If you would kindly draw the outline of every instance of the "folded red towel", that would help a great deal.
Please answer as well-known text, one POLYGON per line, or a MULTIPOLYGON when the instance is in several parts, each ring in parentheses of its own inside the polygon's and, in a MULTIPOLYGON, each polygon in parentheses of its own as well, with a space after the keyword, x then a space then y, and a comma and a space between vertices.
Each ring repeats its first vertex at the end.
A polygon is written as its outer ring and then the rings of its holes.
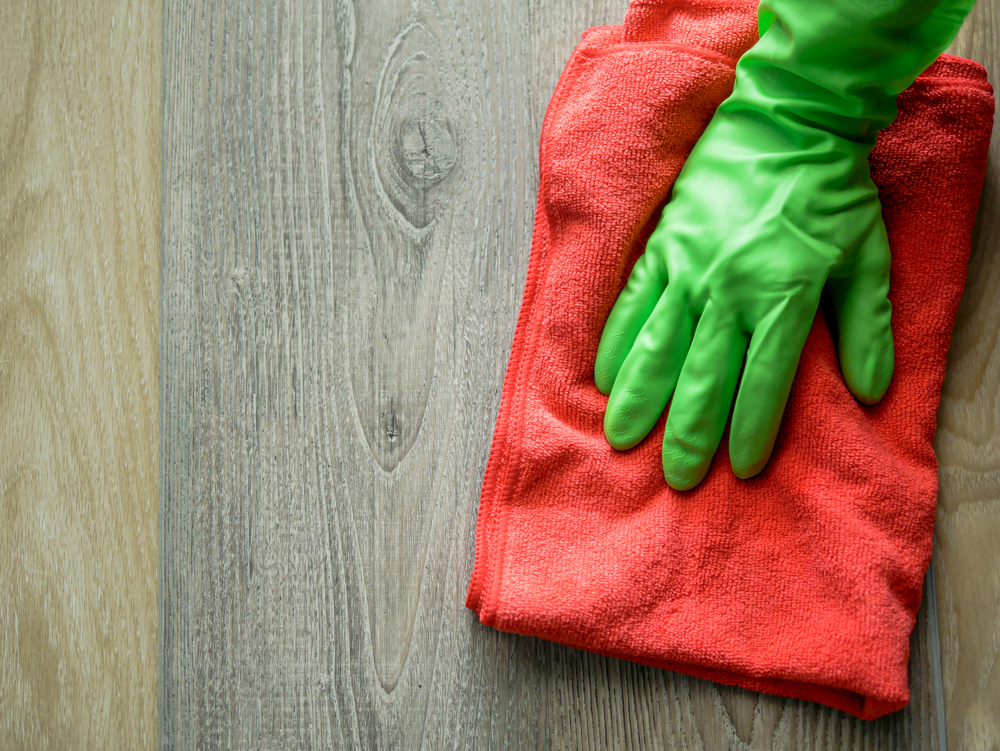
POLYGON ((678 169, 717 105, 732 89, 734 60, 756 40, 755 2, 635 0, 623 25, 589 29, 562 74, 544 120, 540 150, 541 179, 528 274, 479 509, 476 560, 467 603, 489 626, 760 691, 817 701, 869 719, 906 705, 909 643, 931 550, 938 478, 932 443, 950 333, 965 279, 972 227, 984 174, 995 101, 981 65, 945 54, 899 98, 899 119, 881 135, 871 160, 893 251, 891 290, 896 354, 895 378, 881 403, 869 408, 853 400, 843 383, 827 322, 818 314, 807 342, 772 459, 760 477, 741 482, 730 471, 725 438, 707 479, 693 491, 678 493, 664 484, 660 454, 664 419, 641 445, 623 454, 608 447, 601 428, 606 401, 593 384, 593 361, 604 321, 656 221, 678 169))

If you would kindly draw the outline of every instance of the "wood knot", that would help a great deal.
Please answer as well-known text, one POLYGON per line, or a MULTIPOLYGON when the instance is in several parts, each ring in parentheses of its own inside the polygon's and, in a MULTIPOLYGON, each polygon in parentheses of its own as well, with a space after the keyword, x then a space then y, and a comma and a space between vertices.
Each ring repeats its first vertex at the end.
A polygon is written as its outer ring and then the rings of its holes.
POLYGON ((406 124, 402 136, 399 150, 401 160, 410 178, 406 181, 419 190, 427 190, 445 179, 451 172, 455 162, 455 141, 450 131, 433 120, 415 120, 406 124))
POLYGON ((451 179, 460 156, 460 140, 449 116, 454 109, 439 79, 438 68, 426 50, 436 46, 433 38, 421 25, 412 25, 402 32, 380 77, 373 124, 371 146, 381 189, 392 204, 406 220, 416 228, 427 227, 452 196, 451 179))
POLYGON ((390 410, 389 415, 385 417, 384 423, 383 423, 386 441, 390 444, 394 444, 400 439, 402 431, 402 427, 400 418, 396 413, 392 402, 390 402, 390 410))

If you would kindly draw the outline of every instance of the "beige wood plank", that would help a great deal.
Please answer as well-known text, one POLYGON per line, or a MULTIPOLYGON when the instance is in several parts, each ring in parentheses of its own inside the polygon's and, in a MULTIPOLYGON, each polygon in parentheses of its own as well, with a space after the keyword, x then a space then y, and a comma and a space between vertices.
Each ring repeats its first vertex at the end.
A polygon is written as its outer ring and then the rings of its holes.
POLYGON ((157 737, 158 388, 160 164, 160 64, 161 12, 158 0, 4 0, 0 8, 0 514, 0 749, 151 749, 157 737))
MULTIPOLYGON (((943 676, 949 751, 1000 751, 1000 426, 1000 188, 1000 119, 993 131, 987 174, 975 232, 966 291, 961 304, 950 350, 936 440, 941 483, 936 530, 938 588, 943 676)), ((986 67, 994 87, 1000 84, 1000 1, 979 0, 951 51, 978 61, 986 67)))
POLYGON ((931 664, 933 618, 923 608, 913 640, 912 705, 872 724, 819 706, 736 690, 481 627, 463 603, 473 558, 476 507, 524 280, 537 186, 537 145, 542 116, 559 73, 584 27, 622 21, 625 0, 506 2, 476 0, 296 1, 186 0, 166 6, 164 60, 163 630, 161 689, 163 748, 528 749, 939 749, 931 664))

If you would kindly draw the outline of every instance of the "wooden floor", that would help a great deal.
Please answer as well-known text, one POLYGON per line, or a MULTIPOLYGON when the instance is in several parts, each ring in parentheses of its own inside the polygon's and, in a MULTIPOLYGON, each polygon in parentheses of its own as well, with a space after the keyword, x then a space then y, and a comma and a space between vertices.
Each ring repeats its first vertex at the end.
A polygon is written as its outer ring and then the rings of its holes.
POLYGON ((164 193, 163 658, 161 689, 163 742, 170 748, 350 748, 381 749, 937 748, 944 697, 935 678, 936 622, 924 609, 914 642, 913 705, 903 712, 871 724, 808 703, 764 697, 486 629, 462 605, 472 563, 475 510, 526 268, 536 187, 536 148, 542 115, 558 74, 583 28, 623 18, 623 0, 523 4, 463 0, 367 3, 201 2, 168 5, 165 30, 164 193))
MULTIPOLYGON (((1000 116, 994 130, 965 291, 954 330, 943 393, 935 446, 940 462, 940 489, 936 538, 936 565, 943 676, 949 750, 1000 751, 1000 336, 1000 116)), ((995 88, 1000 86, 1000 0, 979 0, 950 51, 983 63, 995 88)))
POLYGON ((161 13, 158 0, 1 0, 0 5, 0 749, 154 749, 157 742, 157 608, 159 436, 160 74, 161 13))
MULTIPOLYGON (((877 722, 863 722, 821 706, 733 689, 484 628, 462 604, 473 558, 475 512, 526 269, 537 182, 536 150, 543 113, 559 73, 584 27, 621 21, 627 0, 377 0, 181 0, 160 5, 152 0, 9 0, 0 4, 0 598, 0 749, 515 749, 1000 749, 1000 135, 996 134, 965 297, 956 327, 938 432, 942 487, 934 569, 913 639, 911 706, 877 722)), ((953 51, 980 60, 1000 82, 1000 0, 980 0, 953 51)))

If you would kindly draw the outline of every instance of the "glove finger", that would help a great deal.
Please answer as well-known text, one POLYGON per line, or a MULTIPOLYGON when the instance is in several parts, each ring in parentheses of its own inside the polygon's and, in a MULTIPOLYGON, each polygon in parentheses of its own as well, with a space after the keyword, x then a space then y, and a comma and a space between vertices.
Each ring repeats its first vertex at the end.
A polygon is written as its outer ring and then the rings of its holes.
POLYGON ((698 484, 706 475, 723 433, 746 348, 746 335, 737 326, 731 312, 718 310, 710 303, 698 324, 690 350, 682 368, 667 419, 662 455, 665 480, 676 490, 686 490, 698 484))
POLYGON ((891 324, 891 304, 888 299, 890 252, 884 226, 880 221, 859 251, 858 261, 848 276, 830 279, 827 284, 837 323, 837 344, 843 378, 851 393, 862 403, 873 404, 883 396, 889 385, 894 367, 894 351, 891 324))
POLYGON ((801 305, 791 302, 775 310, 760 323, 751 337, 747 358, 734 409, 729 441, 730 460, 734 474, 744 480, 759 473, 769 460, 801 354, 818 306, 815 300, 801 305))
POLYGON ((595 384, 600 392, 610 394, 620 369, 644 325, 662 296, 667 285, 666 271, 655 255, 647 252, 637 260, 625 287, 620 294, 605 324, 595 359, 595 384))
POLYGON ((618 450, 628 449, 640 442, 651 430, 662 413, 673 391, 691 340, 693 323, 690 313, 678 294, 668 286, 637 336, 615 379, 606 410, 604 424, 605 435, 609 443, 618 450))

